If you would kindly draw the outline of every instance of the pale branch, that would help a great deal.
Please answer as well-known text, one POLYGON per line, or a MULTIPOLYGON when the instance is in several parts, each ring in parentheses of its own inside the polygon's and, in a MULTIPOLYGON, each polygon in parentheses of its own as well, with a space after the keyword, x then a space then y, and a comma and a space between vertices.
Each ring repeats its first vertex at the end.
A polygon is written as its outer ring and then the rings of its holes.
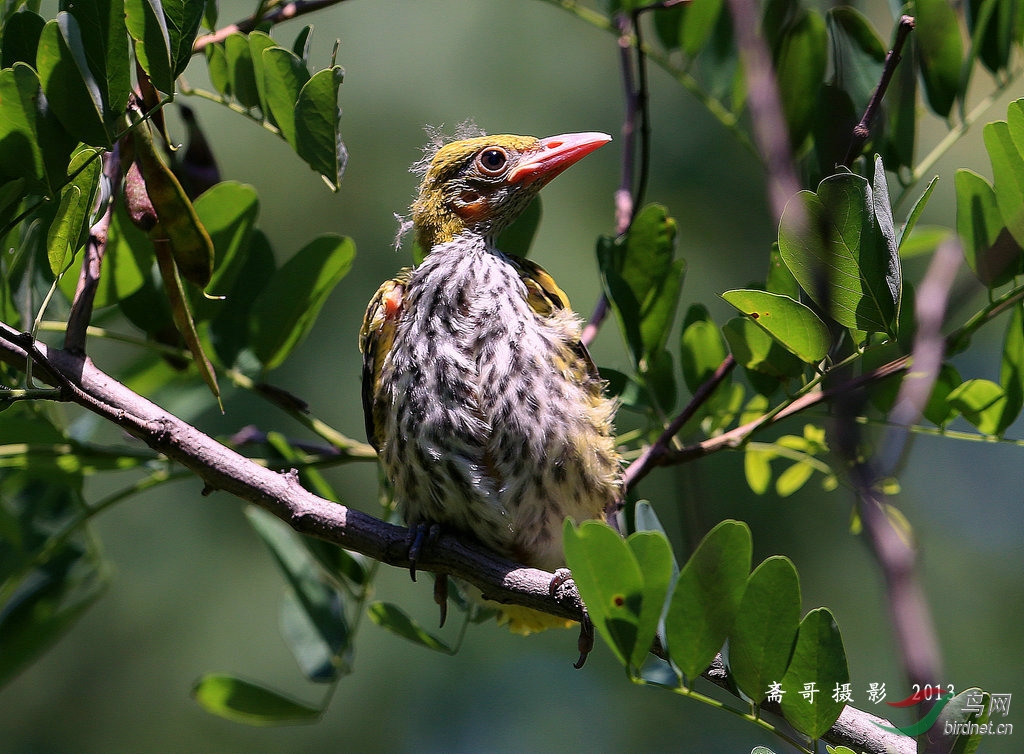
MULTIPOLYGON (((951 289, 962 259, 962 250, 958 241, 952 240, 940 244, 917 291, 915 312, 918 325, 912 353, 913 369, 902 382, 890 418, 892 425, 882 439, 878 452, 869 461, 855 461, 862 456, 861 432, 851 413, 856 407, 845 402, 847 413, 838 417, 835 432, 837 450, 852 463, 852 476, 859 502, 858 508, 866 536, 877 559, 885 581, 891 620, 909 684, 931 684, 931 679, 944 677, 939 643, 925 594, 917 575, 915 549, 886 513, 887 500, 878 483, 894 471, 903 456, 910 426, 919 421, 941 370, 946 344, 941 331, 951 289)), ((931 752, 934 742, 924 740, 925 750, 931 752)))
POLYGON ((111 189, 102 215, 90 228, 87 242, 84 251, 84 257, 71 309, 68 317, 65 335, 64 348, 70 352, 85 353, 86 335, 92 315, 94 301, 99 282, 102 263, 106 248, 109 226, 112 218, 115 198, 118 193, 117 186, 120 180, 120 163, 119 150, 116 144, 114 148, 103 155, 102 173, 111 189))
POLYGON ((915 27, 915 18, 905 15, 900 18, 892 49, 887 54, 879 83, 872 95, 861 119, 853 130, 850 144, 843 164, 849 167, 860 154, 871 133, 871 127, 896 69, 902 58, 902 50, 910 33, 915 27))
MULTIPOLYGON (((729 0, 728 4, 733 21, 741 61, 746 74, 748 93, 747 101, 751 123, 767 174, 769 203, 776 228, 790 198, 802 189, 793 162, 788 130, 784 116, 770 52, 760 32, 761 12, 756 0, 729 0)), ((792 218, 800 227, 807 224, 802 215, 802 203, 796 202, 791 210, 793 214, 800 213, 801 217, 792 218)))
MULTIPOLYGON (((23 371, 31 359, 39 379, 57 387, 63 400, 75 403, 118 426, 154 450, 190 470, 205 483, 204 494, 220 490, 268 510, 298 532, 328 541, 392 566, 409 568, 409 531, 353 509, 318 497, 302 487, 295 472, 275 472, 256 464, 134 392, 95 366, 89 357, 46 346, 0 322, 0 359, 23 371)), ((416 562, 417 569, 455 576, 479 588, 490 600, 526 606, 572 620, 581 620, 585 610, 571 579, 551 594, 552 574, 537 569, 525 568, 452 536, 443 534, 425 545, 416 562)), ((824 738, 830 742, 856 746, 864 752, 914 752, 913 739, 893 737, 875 726, 888 722, 849 706, 824 738), (866 731, 874 735, 862 736, 857 731, 866 731)), ((729 688, 724 669, 718 673, 713 665, 704 676, 724 688, 729 688)))
POLYGON ((236 32, 247 33, 253 31, 259 24, 269 24, 274 25, 339 4, 345 0, 295 0, 276 6, 268 12, 246 18, 196 38, 192 48, 193 54, 201 52, 209 45, 223 42, 227 37, 236 32))

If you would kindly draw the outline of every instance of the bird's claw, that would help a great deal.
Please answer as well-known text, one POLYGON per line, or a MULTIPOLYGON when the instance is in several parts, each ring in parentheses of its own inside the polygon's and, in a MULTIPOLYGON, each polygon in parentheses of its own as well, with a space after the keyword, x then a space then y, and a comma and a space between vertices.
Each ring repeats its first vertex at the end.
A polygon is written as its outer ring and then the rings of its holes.
POLYGON ((445 625, 448 607, 448 591, 449 583, 447 574, 442 574, 435 575, 434 590, 434 601, 438 604, 440 611, 440 616, 439 629, 445 625))
POLYGON ((417 563, 421 554, 424 543, 429 543, 436 540, 440 531, 440 527, 436 524, 431 524, 421 523, 410 527, 408 538, 409 545, 408 554, 410 574, 412 581, 416 582, 417 563))
POLYGON ((578 639, 578 647, 580 654, 579 659, 572 665, 576 669, 581 669, 584 665, 590 653, 594 649, 595 639, 594 626, 588 614, 585 611, 583 617, 580 623, 580 633, 578 639))
MULTIPOLYGON (((582 618, 580 622, 580 632, 578 640, 579 658, 573 665, 575 669, 581 669, 584 665, 595 644, 594 626, 584 605, 582 618)), ((549 592, 552 597, 556 596, 559 589, 573 580, 571 571, 567 568, 559 568, 554 573, 549 585, 549 592)))

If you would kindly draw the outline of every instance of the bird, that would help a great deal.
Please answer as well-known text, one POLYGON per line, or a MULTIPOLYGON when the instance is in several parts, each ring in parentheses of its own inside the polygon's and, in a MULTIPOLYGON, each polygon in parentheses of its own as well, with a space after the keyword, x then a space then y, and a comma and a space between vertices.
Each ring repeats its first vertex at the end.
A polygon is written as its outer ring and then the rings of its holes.
MULTIPOLYGON (((540 265, 497 249, 497 237, 556 175, 611 140, 607 134, 584 131, 545 138, 511 135, 481 135, 442 144, 420 162, 422 181, 411 209, 411 225, 424 257, 418 266, 404 269, 380 286, 368 305, 358 340, 363 359, 362 396, 368 442, 377 450, 400 513, 412 530, 434 528, 470 538, 493 552, 530 567, 554 572, 566 565, 562 545, 563 522, 604 518, 622 494, 622 466, 612 429, 616 402, 605 395, 605 386, 581 338, 581 320, 571 309, 567 296, 540 265)), ((515 633, 524 634, 573 623, 524 607, 489 603, 499 611, 498 620, 515 633)))

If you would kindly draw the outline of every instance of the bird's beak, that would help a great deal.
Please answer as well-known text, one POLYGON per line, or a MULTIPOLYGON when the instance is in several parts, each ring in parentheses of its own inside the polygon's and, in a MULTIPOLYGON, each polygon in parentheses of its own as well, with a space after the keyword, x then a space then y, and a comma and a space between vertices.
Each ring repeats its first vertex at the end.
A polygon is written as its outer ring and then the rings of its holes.
POLYGON ((507 180, 512 183, 531 182, 541 179, 550 180, 584 157, 610 141, 612 136, 598 132, 583 132, 566 134, 541 139, 533 151, 525 155, 509 174, 507 180))

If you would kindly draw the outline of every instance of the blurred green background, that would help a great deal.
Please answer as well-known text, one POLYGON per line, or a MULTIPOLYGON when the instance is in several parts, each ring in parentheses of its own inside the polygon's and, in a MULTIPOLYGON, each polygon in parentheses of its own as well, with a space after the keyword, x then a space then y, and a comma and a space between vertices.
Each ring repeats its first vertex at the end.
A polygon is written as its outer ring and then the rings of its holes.
MULTIPOLYGON (((573 671, 575 633, 558 631, 523 640, 489 624, 471 627, 463 651, 453 659, 416 648, 368 624, 362 628, 352 675, 341 683, 324 719, 315 726, 256 730, 211 717, 188 698, 192 682, 209 670, 236 673, 316 702, 324 691, 304 682, 277 630, 283 582, 242 514, 242 504, 222 493, 201 498, 201 484, 187 480, 131 500, 102 515, 96 526, 117 573, 109 591, 57 647, 0 694, 0 750, 16 752, 201 751, 503 751, 601 750, 749 751, 756 743, 783 750, 782 742, 731 716, 664 692, 632 686, 601 645, 583 671, 573 671)), ((416 186, 407 166, 418 158, 426 124, 453 126, 470 117, 487 131, 545 135, 585 129, 619 134, 623 111, 616 39, 547 3, 500 0, 353 1, 275 28, 273 35, 287 46, 306 22, 316 25, 311 65, 325 66, 336 36, 347 75, 341 97, 350 162, 341 190, 335 195, 277 139, 224 108, 190 97, 227 178, 252 183, 261 195, 261 224, 283 259, 319 232, 350 234, 359 248, 355 268, 334 293, 311 336, 269 380, 306 399, 314 413, 352 437, 363 437, 356 338, 363 307, 380 281, 408 262, 408 251, 394 251, 395 213, 405 212, 416 186)), ((897 502, 921 541, 921 571, 945 654, 947 672, 934 682, 1006 693, 1022 692, 1024 600, 1024 467, 1021 447, 919 436, 908 457, 897 502)), ((753 497, 743 482, 741 453, 730 453, 653 475, 639 491, 654 504, 682 552, 722 517, 745 519, 754 531, 755 561, 778 552, 792 557, 801 573, 805 610, 825 604, 835 612, 847 646, 856 705, 908 724, 917 716, 867 702, 867 683, 884 682, 891 702, 911 694, 896 657, 881 579, 863 540, 848 533, 852 497, 844 490, 825 494, 815 479, 793 498, 753 497)), ((683 303, 704 302, 721 323, 732 314, 716 294, 764 278, 773 229, 764 204, 761 167, 689 95, 657 68, 651 68, 653 145, 649 200, 665 203, 679 222, 679 248, 690 264, 683 303)), ((562 285, 581 314, 588 315, 600 289, 592 250, 597 234, 611 232, 620 153, 614 141, 544 190, 544 219, 532 253, 562 285)), ((249 423, 304 438, 299 426, 229 386, 224 417, 209 411, 201 392, 166 407, 213 433, 229 433, 249 423)), ((952 225, 952 170, 962 164, 991 175, 976 128, 936 168, 944 180, 924 220, 952 225)), ((385 569, 376 596, 401 604, 430 626, 436 618, 428 583, 411 584, 405 571, 385 569)), ((369 464, 327 471, 348 505, 375 511, 376 473, 369 464)), ((956 363, 963 376, 997 378, 1001 324, 984 333, 994 345, 956 363)), ((629 361, 611 321, 592 348, 598 364, 626 371, 629 361)), ((93 499, 130 481, 125 477, 93 481, 88 490, 93 499)), ((252 7, 233 2, 220 5, 221 24, 245 16, 252 7)), ((118 350, 93 345, 100 368, 117 368, 118 350)), ((981 751, 1018 752, 1012 737, 986 740, 981 751)), ((194 86, 206 87, 205 63, 195 59, 186 76, 194 86)), ((928 150, 944 132, 936 123, 919 140, 928 150)), ((872 8, 883 37, 888 37, 887 10, 872 8)), ((991 109, 989 120, 1004 117, 1007 98, 991 109)), ((783 429, 799 435, 805 420, 797 417, 783 429)), ((1023 692, 1006 721, 1020 720, 1023 692)))

